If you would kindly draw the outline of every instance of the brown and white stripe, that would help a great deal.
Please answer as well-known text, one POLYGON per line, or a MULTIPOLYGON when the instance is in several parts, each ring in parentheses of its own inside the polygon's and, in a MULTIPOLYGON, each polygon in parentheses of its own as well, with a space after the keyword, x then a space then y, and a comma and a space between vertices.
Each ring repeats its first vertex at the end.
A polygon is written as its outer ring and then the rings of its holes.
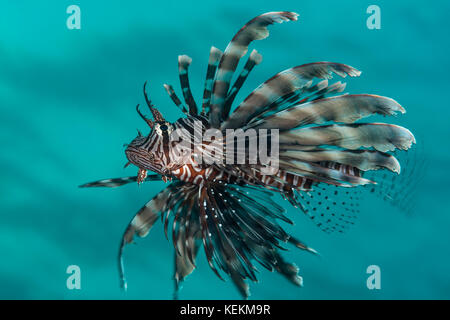
POLYGON ((375 95, 363 94, 357 94, 355 95, 342 95, 298 104, 257 121, 250 126, 255 129, 263 129, 277 128, 280 130, 287 130, 311 124, 322 124, 329 121, 345 123, 351 123, 374 114, 387 115, 394 115, 398 112, 405 113, 405 110, 394 100, 390 98, 375 95))
POLYGON ((228 45, 223 54, 217 71, 213 86, 212 100, 210 114, 210 122, 212 127, 218 128, 220 123, 223 107, 227 96, 231 81, 240 59, 246 54, 250 43, 255 40, 260 40, 266 38, 269 34, 267 27, 272 24, 292 20, 297 20, 298 14, 291 12, 270 12, 261 15, 251 20, 240 29, 228 45))
POLYGON ((122 257, 124 246, 133 242, 134 236, 144 237, 148 234, 153 225, 164 210, 172 190, 170 188, 166 188, 158 194, 143 207, 141 208, 128 225, 123 235, 119 250, 119 254, 118 258, 121 287, 126 290, 127 286, 122 257))
POLYGON ((363 171, 372 170, 376 170, 382 168, 386 168, 396 173, 400 173, 400 165, 397 159, 392 155, 374 150, 340 150, 334 149, 316 148, 312 150, 296 150, 292 147, 286 146, 287 149, 279 152, 280 159, 287 161, 294 160, 319 163, 325 161, 329 161, 358 168, 363 171))
POLYGON ((222 119, 227 119, 233 102, 235 98, 254 66, 262 62, 262 56, 255 50, 253 50, 248 59, 243 69, 235 82, 232 87, 226 99, 222 115, 222 119))
POLYGON ((333 73, 337 74, 342 77, 348 76, 359 76, 360 72, 352 67, 343 64, 328 62, 316 62, 302 65, 282 71, 266 81, 257 88, 248 96, 244 100, 221 126, 222 129, 231 128, 237 128, 242 127, 250 121, 254 117, 264 112, 268 107, 273 108, 287 99, 292 97, 297 91, 310 87, 314 78, 323 79, 329 79, 333 73), (272 104, 278 100, 278 104, 272 104))
POLYGON ((175 104, 185 115, 189 115, 189 113, 188 111, 182 103, 181 101, 176 94, 172 86, 167 84, 165 84, 163 85, 169 96, 175 104))
POLYGON ((180 55, 178 58, 179 77, 183 96, 187 105, 189 109, 189 115, 197 115, 198 112, 196 103, 193 97, 190 87, 188 74, 188 70, 190 63, 191 65, 192 60, 189 56, 185 55, 180 55))
POLYGON ((218 49, 213 46, 211 46, 207 70, 204 90, 203 97, 202 110, 202 114, 206 114, 206 113, 210 106, 213 83, 217 68, 223 53, 218 49))
POLYGON ((403 127, 395 125, 382 123, 357 123, 355 124, 339 124, 311 127, 301 128, 280 133, 279 140, 280 148, 285 148, 284 145, 319 146, 328 145, 341 147, 346 149, 355 150, 362 147, 367 148, 372 147, 381 152, 394 151, 395 149, 408 150, 415 141, 413 134, 407 129, 403 127))

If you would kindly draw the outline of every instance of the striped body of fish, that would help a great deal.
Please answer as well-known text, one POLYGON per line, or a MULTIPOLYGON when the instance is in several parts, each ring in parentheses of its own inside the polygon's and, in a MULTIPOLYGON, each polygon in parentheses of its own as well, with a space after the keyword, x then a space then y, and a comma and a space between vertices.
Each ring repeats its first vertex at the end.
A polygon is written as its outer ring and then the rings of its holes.
MULTIPOLYGON (((139 210, 126 229, 120 245, 119 263, 122 286, 126 287, 122 258, 123 246, 132 242, 135 236, 145 237, 160 216, 167 236, 170 225, 174 248, 176 293, 183 279, 194 270, 197 253, 202 246, 210 267, 222 280, 224 275, 230 278, 244 297, 250 295, 247 280, 257 281, 255 261, 270 271, 276 270, 295 284, 301 285, 302 280, 295 265, 285 261, 278 251, 287 242, 303 250, 315 253, 312 249, 283 230, 279 222, 293 223, 283 213, 284 209, 272 200, 271 195, 278 193, 313 219, 319 219, 325 215, 311 208, 312 197, 320 205, 326 201, 324 211, 331 210, 336 203, 324 194, 327 188, 353 187, 375 183, 362 174, 367 171, 385 169, 400 174, 400 163, 390 152, 409 149, 416 140, 409 130, 396 125, 383 123, 365 123, 357 121, 371 115, 391 116, 405 111, 397 102, 389 98, 370 94, 340 94, 345 88, 345 82, 330 83, 333 74, 343 78, 359 76, 361 72, 345 64, 326 62, 309 63, 282 71, 260 85, 232 111, 233 102, 252 69, 262 61, 261 55, 255 50, 251 52, 240 74, 233 78, 240 59, 247 53, 250 42, 268 37, 268 25, 297 19, 298 14, 291 12, 269 12, 256 17, 241 28, 223 52, 212 46, 210 53, 202 104, 197 106, 190 89, 188 71, 191 60, 187 55, 179 56, 178 65, 184 103, 177 96, 172 86, 164 85, 169 96, 185 116, 173 123, 168 123, 149 100, 144 84, 144 96, 154 120, 143 115, 137 105, 137 111, 150 127, 150 133, 146 136, 140 134, 125 148, 128 161, 139 168, 137 176, 102 180, 83 185, 83 187, 116 187, 131 182, 157 181, 162 180, 172 182, 139 210), (198 155, 214 155, 215 146, 225 146, 226 133, 233 129, 253 130, 257 133, 256 140, 245 139, 247 147, 262 139, 259 132, 278 132, 278 166, 269 174, 264 171, 265 166, 259 162, 227 163, 224 159, 208 164, 199 160, 198 155), (223 138, 213 142, 198 141, 183 151, 180 142, 172 138, 175 132, 181 132, 190 141, 212 129, 223 134, 223 138)), ((349 207, 346 213, 339 214, 331 213, 316 224, 328 231, 341 231, 341 226, 349 223, 353 209, 349 207)), ((250 152, 237 150, 232 156, 243 156, 246 161, 253 156, 250 152)))

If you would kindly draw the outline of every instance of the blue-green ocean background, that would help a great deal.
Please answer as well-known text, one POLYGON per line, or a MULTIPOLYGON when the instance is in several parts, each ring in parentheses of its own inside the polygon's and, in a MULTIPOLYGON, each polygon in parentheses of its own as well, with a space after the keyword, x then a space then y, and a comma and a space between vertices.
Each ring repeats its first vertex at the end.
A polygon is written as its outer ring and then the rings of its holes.
MULTIPOLYGON (((156 225, 149 236, 124 252, 130 290, 125 294, 120 291, 116 261, 119 240, 127 224, 137 210, 165 185, 161 181, 140 186, 133 184, 115 189, 78 189, 81 183, 103 178, 135 175, 136 168, 122 168, 126 161, 122 145, 136 136, 136 129, 148 130, 133 108, 143 102, 142 83, 148 79, 151 98, 169 120, 176 120, 180 115, 165 93, 162 83, 172 83, 178 91, 177 56, 185 53, 193 58, 190 75, 194 96, 200 100, 210 45, 224 48, 237 30, 254 16, 267 11, 289 10, 301 14, 298 22, 272 26, 270 38, 252 44, 264 56, 263 63, 254 69, 238 100, 275 73, 292 66, 315 61, 334 61, 349 64, 363 71, 361 78, 348 80, 347 92, 374 93, 394 98, 408 110, 407 114, 389 120, 406 126, 414 132, 429 164, 425 177, 418 187, 416 211, 408 216, 375 197, 365 199, 356 226, 343 235, 327 235, 314 226, 309 219, 283 202, 296 225, 287 229, 319 251, 321 258, 291 249, 284 255, 297 264, 304 279, 304 288, 295 287, 280 276, 261 268, 260 283, 251 285, 253 299, 383 299, 450 298, 450 268, 449 143, 449 22, 450 3, 445 1, 189 1, 3 1, 0 5, 0 173, 0 299, 170 299, 172 295, 173 247, 166 240, 160 224, 156 225), (81 7, 81 30, 67 30, 65 9, 73 3, 81 7), (382 30, 368 30, 366 7, 375 3, 381 7, 382 30), (366 268, 373 263, 381 267, 381 290, 368 290, 366 268), (68 290, 66 268, 73 263, 81 268, 81 290, 68 290)), ((231 299, 240 297, 230 282, 224 283, 213 274, 201 253, 197 271, 188 278, 179 298, 192 299, 231 299)))

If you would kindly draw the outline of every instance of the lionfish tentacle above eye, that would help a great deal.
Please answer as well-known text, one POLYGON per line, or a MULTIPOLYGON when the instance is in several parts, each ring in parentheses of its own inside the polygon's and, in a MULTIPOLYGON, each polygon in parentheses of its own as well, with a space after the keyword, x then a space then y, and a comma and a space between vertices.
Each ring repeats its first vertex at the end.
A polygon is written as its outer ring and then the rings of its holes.
POLYGON ((285 21, 297 20, 298 14, 291 12, 270 12, 261 15, 253 19, 243 26, 236 34, 228 45, 223 54, 214 80, 210 113, 210 123, 212 127, 218 128, 223 110, 224 105, 233 75, 241 58, 246 54, 250 43, 255 40, 259 40, 267 38, 269 34, 267 27, 275 23, 281 23, 285 21))
MULTIPOLYGON (((147 123, 150 128, 153 128, 154 125, 152 120, 148 119, 145 115, 142 114, 139 108, 140 104, 137 104, 136 109, 137 112, 142 119, 147 123)), ((138 130, 138 134, 141 136, 140 132, 138 130)))
POLYGON ((156 122, 163 122, 165 121, 163 116, 162 115, 154 106, 151 101, 148 97, 146 90, 146 87, 147 81, 145 81, 143 87, 143 92, 147 105, 151 112, 153 117, 156 122))

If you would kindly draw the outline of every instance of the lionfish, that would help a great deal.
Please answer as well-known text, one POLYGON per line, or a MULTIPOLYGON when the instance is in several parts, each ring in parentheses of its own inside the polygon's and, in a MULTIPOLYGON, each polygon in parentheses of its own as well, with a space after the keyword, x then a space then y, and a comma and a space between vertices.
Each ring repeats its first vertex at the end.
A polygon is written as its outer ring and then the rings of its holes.
MULTIPOLYGON (((271 271, 275 270, 297 285, 303 285, 296 265, 285 261, 280 253, 285 242, 311 253, 317 252, 285 231, 278 222, 294 223, 284 213, 284 209, 270 197, 277 192, 317 223, 324 231, 342 231, 345 224, 352 223, 350 214, 331 211, 336 202, 324 194, 326 187, 352 187, 376 183, 362 176, 365 171, 384 169, 400 174, 400 163, 390 152, 409 149, 415 141, 413 134, 401 126, 383 123, 362 123, 356 121, 374 114, 388 116, 406 112, 394 99, 370 94, 340 94, 347 86, 340 81, 330 84, 331 75, 358 77, 361 72, 348 65, 329 62, 316 62, 293 67, 276 74, 256 88, 231 112, 234 100, 252 69, 262 61, 262 57, 255 49, 251 52, 242 70, 231 85, 238 63, 247 52, 250 42, 268 37, 268 25, 297 20, 298 14, 293 12, 269 12, 252 19, 237 32, 223 52, 212 46, 210 51, 201 111, 194 99, 189 85, 188 69, 192 59, 184 54, 178 57, 179 77, 185 104, 177 96, 172 86, 164 84, 167 93, 185 116, 172 123, 167 122, 148 97, 144 86, 144 97, 154 120, 148 118, 136 107, 137 112, 150 128, 148 136, 140 134, 125 149, 128 164, 138 166, 138 176, 100 180, 80 187, 116 187, 135 181, 139 184, 145 181, 171 181, 170 185, 159 193, 138 211, 125 230, 119 248, 119 265, 121 286, 126 289, 122 256, 124 246, 133 242, 135 236, 145 237, 160 216, 167 237, 170 224, 174 249, 175 269, 175 298, 183 280, 196 268, 196 257, 203 246, 208 264, 217 276, 223 280, 225 275, 230 278, 245 299, 249 296, 248 279, 257 282, 255 262, 271 271), (194 155, 175 152, 177 142, 171 139, 171 134, 179 129, 192 137, 209 129, 217 129, 226 137, 227 129, 254 129, 259 132, 263 129, 278 132, 278 168, 269 174, 263 170, 266 166, 259 163, 229 164, 219 160, 210 164, 198 161, 194 155), (322 213, 311 205, 311 200, 323 207, 322 213)), ((211 143, 201 141, 195 145, 196 151, 211 154, 211 143)), ((247 151, 239 151, 248 159, 251 155, 247 151)), ((247 140, 246 145, 257 142, 247 140)), ((216 141, 225 144, 225 139, 216 141)))

